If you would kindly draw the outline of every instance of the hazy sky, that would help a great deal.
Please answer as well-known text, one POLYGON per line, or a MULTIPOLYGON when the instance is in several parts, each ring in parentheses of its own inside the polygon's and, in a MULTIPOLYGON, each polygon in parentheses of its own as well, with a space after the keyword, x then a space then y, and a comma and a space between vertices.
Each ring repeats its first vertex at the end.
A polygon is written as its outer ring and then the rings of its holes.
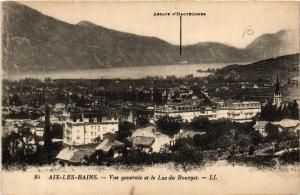
POLYGON ((184 16, 182 21, 183 35, 183 44, 192 44, 205 41, 215 41, 238 47, 244 47, 259 35, 266 33, 273 33, 283 29, 298 29, 299 19, 298 3, 294 2, 197 2, 186 2, 186 3, 172 2, 110 2, 21 2, 45 14, 70 23, 75 24, 82 20, 86 20, 108 28, 140 35, 153 36, 160 38, 173 44, 179 44, 179 17, 173 16, 153 16, 154 12, 205 12, 207 16, 184 16), (244 35, 245 29, 253 29, 248 31, 244 35))

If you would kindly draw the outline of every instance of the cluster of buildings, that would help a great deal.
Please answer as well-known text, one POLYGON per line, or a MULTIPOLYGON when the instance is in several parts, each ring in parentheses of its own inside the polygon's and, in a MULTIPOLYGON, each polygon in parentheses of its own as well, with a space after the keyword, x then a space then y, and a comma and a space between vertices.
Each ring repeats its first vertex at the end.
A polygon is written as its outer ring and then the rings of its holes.
POLYGON ((4 124, 3 125, 2 137, 8 135, 12 133, 19 133, 23 131, 26 131, 38 136, 41 137, 44 135, 44 125, 45 125, 44 121, 40 119, 36 120, 24 119, 6 119, 4 124))
MULTIPOLYGON (((245 101, 224 103, 224 101, 213 102, 213 104, 207 105, 203 105, 203 97, 199 98, 188 88, 182 86, 176 90, 171 89, 165 90, 163 94, 168 103, 162 106, 151 107, 151 112, 154 112, 149 121, 153 123, 162 116, 177 117, 181 117, 184 122, 191 122, 196 117, 206 117, 210 120, 228 119, 237 122, 247 122, 252 121, 255 116, 261 112, 261 103, 256 101, 245 101), (175 102, 171 98, 176 96, 179 101, 175 102)), ((97 139, 103 140, 107 134, 114 134, 118 131, 120 119, 123 121, 119 116, 112 117, 83 114, 79 117, 71 119, 70 114, 66 112, 66 104, 58 103, 53 108, 53 113, 59 113, 60 118, 50 115, 50 121, 53 123, 58 123, 63 125, 63 143, 70 145, 80 145, 96 143, 100 140, 97 139)), ((27 120, 7 119, 5 124, 4 129, 15 130, 17 133, 18 126, 21 126, 25 124, 30 124, 31 131, 37 135, 42 137, 44 132, 42 120, 27 120)), ((277 106, 281 105, 282 99, 279 89, 279 85, 277 81, 273 104, 277 106)), ((208 93, 204 93, 204 97, 208 97, 208 93)), ((133 118, 130 122, 134 123, 133 118)), ((133 117, 131 111, 131 119, 133 117)))
POLYGON ((261 112, 261 106, 260 102, 250 101, 244 101, 242 102, 233 102, 227 105, 211 107, 202 107, 190 105, 167 105, 159 108, 154 111, 154 119, 158 119, 162 116, 176 117, 180 117, 187 122, 191 122, 193 118, 198 117, 206 117, 210 120, 227 119, 238 122, 248 122, 252 120, 255 116, 261 112))
POLYGON ((114 136, 107 136, 107 134, 103 135, 103 140, 94 144, 88 143, 79 146, 75 145, 70 145, 59 152, 59 154, 55 157, 60 161, 77 164, 82 163, 86 163, 90 159, 98 160, 102 158, 114 158, 121 157, 123 154, 125 149, 128 151, 135 150, 137 149, 144 152, 149 153, 170 152, 169 147, 175 144, 176 140, 183 138, 192 138, 197 135, 202 135, 206 132, 197 132, 184 130, 180 130, 180 132, 173 137, 170 137, 156 130, 155 126, 148 126, 148 127, 136 129, 131 136, 127 137, 126 140, 127 144, 124 143, 115 139, 114 136), (128 142, 131 144, 128 147, 128 142))
MULTIPOLYGON (((213 101, 208 95, 207 89, 202 86, 201 93, 201 97, 186 85, 181 85, 180 87, 168 88, 149 88, 137 89, 138 93, 143 95, 141 99, 145 102, 150 103, 147 111, 152 112, 150 123, 155 123, 159 118, 164 116, 175 117, 181 117, 184 122, 190 122, 196 117, 205 117, 211 120, 228 119, 235 122, 248 122, 253 121, 256 116, 261 113, 262 105, 259 101, 213 101), (164 105, 156 104, 155 99, 159 102, 166 102, 164 105)), ((121 115, 110 116, 80 112, 80 117, 71 117, 71 112, 66 110, 74 110, 72 106, 61 103, 57 103, 52 108, 52 113, 48 118, 51 122, 61 124, 63 129, 62 143, 68 146, 61 151, 57 157, 59 159, 69 161, 73 158, 74 162, 80 161, 86 154, 91 155, 98 151, 107 155, 109 154, 115 157, 122 155, 122 150, 126 147, 125 144, 115 139, 115 135, 119 132, 119 122, 124 120, 121 115), (83 146, 94 145, 91 147, 85 147, 83 146)), ((167 151, 169 146, 175 143, 176 140, 182 138, 191 138, 197 135, 202 135, 204 132, 197 132, 182 130, 172 138, 156 130, 155 126, 151 125, 145 128, 138 128, 128 137, 127 141, 131 143, 133 148, 139 148, 146 152, 154 152, 167 151)), ((42 117, 36 120, 24 119, 5 119, 4 128, 4 135, 13 131, 18 133, 21 129, 28 128, 33 135, 43 138, 46 117, 42 117)), ((271 123, 282 129, 295 129, 299 130, 299 120, 284 119, 284 120, 271 123)), ((273 105, 279 107, 282 103, 282 96, 279 90, 279 83, 277 78, 276 89, 273 98, 273 105)), ((259 121, 253 127, 264 136, 266 136, 265 126, 269 123, 265 121, 259 121)), ((4 108, 7 114, 14 113, 19 113, 25 109, 31 111, 31 108, 26 107, 18 110, 17 107, 4 108)), ((135 122, 132 112, 130 112, 130 122, 135 122)), ((44 114, 42 107, 40 113, 44 114)))
POLYGON ((294 133, 299 133, 300 131, 300 122, 299 120, 291 119, 281 119, 283 120, 273 122, 263 121, 257 121, 253 127, 256 131, 257 131, 264 137, 268 136, 267 135, 267 133, 266 128, 267 124, 271 124, 277 127, 279 131, 279 132, 286 131, 294 133))

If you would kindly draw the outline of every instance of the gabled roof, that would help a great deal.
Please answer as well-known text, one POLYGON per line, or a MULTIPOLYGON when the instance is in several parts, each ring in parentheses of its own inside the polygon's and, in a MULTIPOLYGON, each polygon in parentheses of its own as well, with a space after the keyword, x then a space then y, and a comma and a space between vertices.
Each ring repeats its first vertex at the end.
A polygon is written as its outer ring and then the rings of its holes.
POLYGON ((297 149, 299 153, 299 150, 296 148, 288 148, 290 149, 286 149, 276 152, 275 155, 281 155, 285 153, 286 152, 297 151, 297 149))
POLYGON ((77 151, 77 149, 74 149, 72 150, 67 147, 68 148, 65 148, 59 152, 59 154, 55 157, 58 159, 69 161, 71 160, 74 155, 77 151))
POLYGON ((155 137, 150 137, 140 136, 136 136, 138 137, 134 137, 133 140, 133 145, 145 147, 149 147, 154 143, 155 139, 155 137))
POLYGON ((114 140, 106 139, 102 141, 95 149, 96 150, 100 150, 104 152, 108 152, 112 149, 120 147, 124 147, 125 146, 124 143, 121 142, 116 140, 114 140))
POLYGON ((138 129, 137 130, 133 132, 132 137, 142 137, 140 136, 145 137, 151 137, 155 138, 155 133, 153 132, 153 128, 155 128, 151 126, 149 127, 138 129))
POLYGON ((90 157, 95 151, 95 149, 93 148, 75 148, 71 149, 68 147, 65 148, 59 152, 59 154, 55 157, 58 159, 67 161, 76 163, 80 163, 84 161, 84 157, 90 157))
POLYGON ((288 128, 297 127, 299 124, 299 120, 287 119, 282 119, 284 120, 273 122, 272 123, 273 125, 277 125, 282 127, 284 128, 288 128))
POLYGON ((264 129, 265 127, 268 123, 267 121, 258 121, 253 127, 253 128, 258 129, 264 129))

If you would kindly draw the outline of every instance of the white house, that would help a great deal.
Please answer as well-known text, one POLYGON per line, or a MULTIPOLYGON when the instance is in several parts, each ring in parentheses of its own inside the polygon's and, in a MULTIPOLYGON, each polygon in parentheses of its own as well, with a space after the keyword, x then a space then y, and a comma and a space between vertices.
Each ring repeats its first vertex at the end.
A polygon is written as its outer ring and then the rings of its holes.
POLYGON ((255 125, 252 127, 257 131, 264 137, 268 136, 267 135, 266 130, 265 132, 265 128, 268 123, 267 121, 257 121, 255 125))
POLYGON ((144 148, 142 149, 146 152, 152 151, 150 152, 159 152, 163 149, 165 149, 167 145, 169 145, 172 140, 169 136, 166 135, 159 132, 155 131, 155 128, 153 126, 149 126, 149 127, 138 129, 132 134, 133 145, 138 146, 136 147, 144 148))
POLYGON ((103 135, 109 133, 115 134, 118 130, 118 126, 119 120, 117 119, 112 119, 110 120, 103 120, 100 122, 97 121, 91 122, 85 120, 81 122, 77 122, 69 121, 65 122, 64 125, 63 143, 70 145, 82 145, 87 144, 94 143, 96 139, 103 139, 103 135))
POLYGON ((292 131, 290 132, 295 132, 299 127, 299 120, 289 119, 282 119, 284 120, 272 122, 272 124, 278 126, 280 131, 285 130, 292 131))

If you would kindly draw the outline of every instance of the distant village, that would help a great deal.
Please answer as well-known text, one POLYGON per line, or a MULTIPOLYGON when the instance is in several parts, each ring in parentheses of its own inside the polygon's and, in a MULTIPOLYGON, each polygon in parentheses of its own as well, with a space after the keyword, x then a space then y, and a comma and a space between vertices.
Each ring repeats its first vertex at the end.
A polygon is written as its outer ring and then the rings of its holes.
POLYGON ((62 165, 101 164, 128 164, 149 164, 173 162, 181 164, 186 162, 197 166, 207 161, 225 159, 232 162, 259 163, 263 165, 270 165, 299 162, 299 100, 289 98, 284 91, 289 86, 298 86, 298 80, 280 80, 278 76, 269 80, 254 82, 243 81, 231 75, 227 75, 222 78, 199 78, 188 75, 182 78, 171 76, 165 78, 155 77, 134 80, 128 79, 72 79, 66 80, 62 79, 52 80, 48 78, 43 81, 35 79, 25 79, 17 81, 3 80, 2 110, 2 159, 4 165, 21 164, 41 164, 58 163, 62 165))

